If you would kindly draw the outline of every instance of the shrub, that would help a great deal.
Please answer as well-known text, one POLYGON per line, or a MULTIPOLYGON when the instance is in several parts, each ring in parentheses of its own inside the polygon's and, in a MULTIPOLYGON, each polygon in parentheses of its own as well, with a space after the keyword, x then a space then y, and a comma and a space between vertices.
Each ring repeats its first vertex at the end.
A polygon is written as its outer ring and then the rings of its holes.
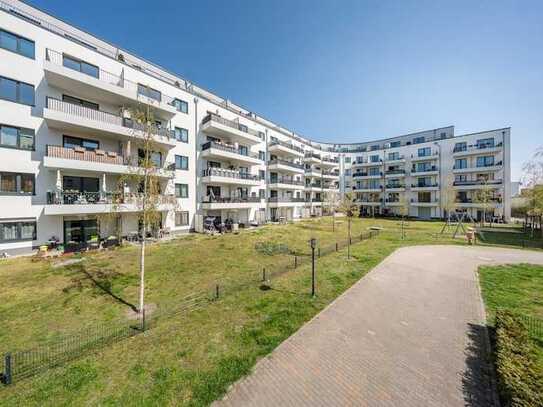
POLYGON ((537 363, 535 346, 525 325, 512 313, 508 311, 498 311, 496 315, 496 364, 498 376, 498 386, 503 406, 520 407, 532 407, 543 406, 543 369, 537 363))

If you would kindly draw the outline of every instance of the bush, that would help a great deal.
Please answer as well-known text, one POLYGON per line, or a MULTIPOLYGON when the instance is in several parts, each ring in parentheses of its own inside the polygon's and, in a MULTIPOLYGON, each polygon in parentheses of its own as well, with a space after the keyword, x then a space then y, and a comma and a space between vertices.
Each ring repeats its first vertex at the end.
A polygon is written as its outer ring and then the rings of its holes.
POLYGON ((496 364, 498 376, 498 386, 503 406, 520 407, 530 407, 543 406, 543 370, 537 363, 535 346, 525 325, 512 313, 508 311, 498 311, 496 315, 496 364))

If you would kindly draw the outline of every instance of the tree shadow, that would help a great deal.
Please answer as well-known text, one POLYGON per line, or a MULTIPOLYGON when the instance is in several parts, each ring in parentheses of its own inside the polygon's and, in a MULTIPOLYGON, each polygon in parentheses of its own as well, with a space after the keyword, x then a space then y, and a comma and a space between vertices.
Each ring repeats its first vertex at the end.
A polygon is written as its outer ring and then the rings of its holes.
POLYGON ((489 333, 486 326, 470 323, 468 326, 468 344, 465 351, 466 359, 466 369, 462 378, 462 383, 465 405, 472 407, 498 406, 497 402, 498 398, 495 382, 495 376, 490 347, 489 333))
POLYGON ((108 270, 98 271, 95 273, 91 273, 86 269, 84 264, 78 263, 65 268, 70 271, 79 273, 79 276, 73 277, 71 280, 71 285, 64 288, 63 291, 68 292, 73 289, 77 289, 81 291, 84 287, 86 282, 90 283, 92 287, 96 289, 101 293, 106 295, 112 298, 119 303, 127 306, 135 312, 138 312, 138 308, 134 305, 113 292, 111 280, 121 276, 121 274, 117 272, 108 270))

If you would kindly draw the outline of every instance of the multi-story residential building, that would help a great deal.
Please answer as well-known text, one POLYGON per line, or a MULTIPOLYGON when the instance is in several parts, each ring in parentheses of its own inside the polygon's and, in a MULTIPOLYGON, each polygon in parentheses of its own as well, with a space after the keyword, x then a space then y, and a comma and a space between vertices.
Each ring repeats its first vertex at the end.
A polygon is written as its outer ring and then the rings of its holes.
POLYGON ((149 109, 154 115, 152 160, 158 168, 162 198, 158 206, 162 214, 161 227, 175 233, 201 230, 205 218, 228 219, 243 225, 322 215, 327 196, 352 191, 357 194, 363 214, 391 214, 407 204, 410 216, 425 218, 439 218, 446 212, 442 200, 444 191, 454 189, 458 209, 481 217, 481 205, 477 200, 477 191, 483 187, 492 189, 491 213, 508 221, 510 209, 510 132, 509 128, 455 137, 453 127, 431 130, 384 140, 352 144, 331 144, 314 142, 130 53, 17 0, 3 0, 0 4, 0 252, 18 253, 27 251, 56 237, 64 242, 85 242, 91 236, 106 236, 119 229, 122 235, 137 234, 141 226, 138 201, 141 189, 126 176, 136 171, 140 161, 143 132, 132 116, 134 109, 149 109))

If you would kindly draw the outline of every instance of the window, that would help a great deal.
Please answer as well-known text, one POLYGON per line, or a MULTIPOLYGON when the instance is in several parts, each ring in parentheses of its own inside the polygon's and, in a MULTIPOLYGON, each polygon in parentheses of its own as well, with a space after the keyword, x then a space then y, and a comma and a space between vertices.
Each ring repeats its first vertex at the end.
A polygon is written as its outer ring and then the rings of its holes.
POLYGON ((4 242, 15 241, 32 240, 36 240, 36 221, 12 221, 10 222, 0 222, 0 241, 4 242))
POLYGON ((210 168, 221 168, 221 164, 220 162, 208 161, 207 163, 207 167, 210 168))
POLYGON ((422 163, 417 163, 416 167, 415 172, 422 172, 431 171, 434 169, 430 162, 424 162, 422 163))
POLYGON ((4 77, 0 77, 0 99, 2 99, 14 102, 34 106, 34 86, 26 83, 4 77))
POLYGON ((33 59, 35 58, 35 45, 34 41, 32 41, 18 35, 8 32, 4 30, 0 29, 0 48, 2 48, 19 54, 27 57, 33 59))
POLYGON ((380 148, 380 146, 378 145, 374 145, 369 149, 372 151, 381 149, 380 148))
POLYGON ((267 154, 263 151, 259 151, 259 158, 260 160, 265 161, 266 155, 267 154))
POLYGON ((188 130, 184 128, 175 127, 174 131, 176 140, 177 140, 181 142, 188 143, 188 130))
POLYGON ((259 176, 261 180, 264 180, 265 178, 265 170, 259 170, 259 176))
POLYGON ((364 161, 364 160, 363 156, 357 156, 356 159, 356 163, 363 163, 364 161))
POLYGON ((378 167, 372 167, 374 168, 369 168, 369 175, 380 175, 380 172, 378 167))
MULTIPOLYGON (((150 165, 151 163, 154 167, 161 168, 162 166, 162 154, 161 152, 151 151, 149 157, 150 165)), ((145 165, 145 150, 141 149, 138 149, 138 159, 140 167, 145 165)))
POLYGON ((62 98, 63 101, 69 103, 82 106, 88 108, 95 110, 99 110, 99 105, 95 103, 81 99, 67 95, 63 95, 62 98))
POLYGON ((419 148, 418 151, 418 157, 426 157, 431 155, 431 149, 430 147, 427 147, 423 148, 419 148))
POLYGON ((12 148, 26 150, 34 150, 34 130, 14 127, 4 125, 0 125, 0 147, 12 148))
POLYGON ((421 136, 422 137, 417 137, 413 139, 413 144, 417 144, 424 143, 425 141, 425 137, 421 136))
POLYGON ((138 94, 141 95, 145 96, 149 98, 160 102, 161 100, 161 92, 150 87, 145 85, 139 84, 138 85, 138 94))
POLYGON ((370 157, 370 161, 374 163, 379 162, 380 160, 379 155, 373 155, 371 156, 370 157))
POLYGON ((100 145, 98 141, 88 139, 84 139, 65 135, 63 137, 63 147, 68 148, 72 148, 81 147, 88 151, 94 151, 100 148, 100 145))
POLYGON ((389 153, 388 156, 388 160, 391 161, 400 159, 400 157, 399 152, 392 152, 394 153, 389 153))
POLYGON ((461 175, 456 175, 455 178, 455 182, 463 182, 467 181, 467 176, 463 174, 461 175))
POLYGON ((188 226, 189 224, 189 212, 187 211, 177 211, 175 214, 175 226, 188 226))
POLYGON ((446 132, 441 132, 440 135, 440 139, 445 139, 447 136, 446 132))
POLYGON ((8 194, 6 195, 14 194, 33 195, 35 192, 35 175, 33 174, 18 173, 4 172, 0 172, 0 194, 8 194))
POLYGON ((477 161, 476 166, 479 167, 484 167, 493 166, 494 164, 494 156, 483 156, 481 157, 477 157, 477 161))
POLYGON ((390 148, 400 147, 401 146, 401 142, 399 141, 395 141, 390 143, 390 148))
POLYGON ((487 138, 485 139, 481 139, 477 140, 476 144, 479 149, 488 148, 493 148, 495 144, 494 138, 487 138))
POLYGON ((97 66, 67 55, 63 54, 63 66, 96 78, 99 78, 99 69, 97 66))
POLYGON ((188 198, 188 184, 175 184, 175 196, 178 198, 188 198))
POLYGON ((265 197, 265 189, 259 189, 259 197, 260 199, 264 199, 265 197))
POLYGON ((238 153, 245 156, 248 156, 248 151, 249 151, 247 146, 239 145, 238 149, 238 153))
POLYGON ((351 169, 345 169, 344 171, 344 175, 346 176, 350 176, 351 174, 351 169))
POLYGON ((188 103, 185 101, 178 99, 174 99, 172 103, 172 104, 177 110, 178 111, 187 114, 188 112, 188 103))
POLYGON ((464 159, 457 159, 455 160, 454 169, 460 169, 467 168, 467 161, 464 157, 464 159))
POLYGON ((350 162, 351 164, 351 157, 345 157, 345 163, 349 164, 350 162))
POLYGON ((176 155, 175 158, 175 168, 179 170, 188 170, 188 157, 184 156, 176 155))
POLYGON ((453 151, 455 152, 459 152, 466 151, 467 149, 467 143, 465 142, 459 142, 457 143, 456 143, 453 151))

